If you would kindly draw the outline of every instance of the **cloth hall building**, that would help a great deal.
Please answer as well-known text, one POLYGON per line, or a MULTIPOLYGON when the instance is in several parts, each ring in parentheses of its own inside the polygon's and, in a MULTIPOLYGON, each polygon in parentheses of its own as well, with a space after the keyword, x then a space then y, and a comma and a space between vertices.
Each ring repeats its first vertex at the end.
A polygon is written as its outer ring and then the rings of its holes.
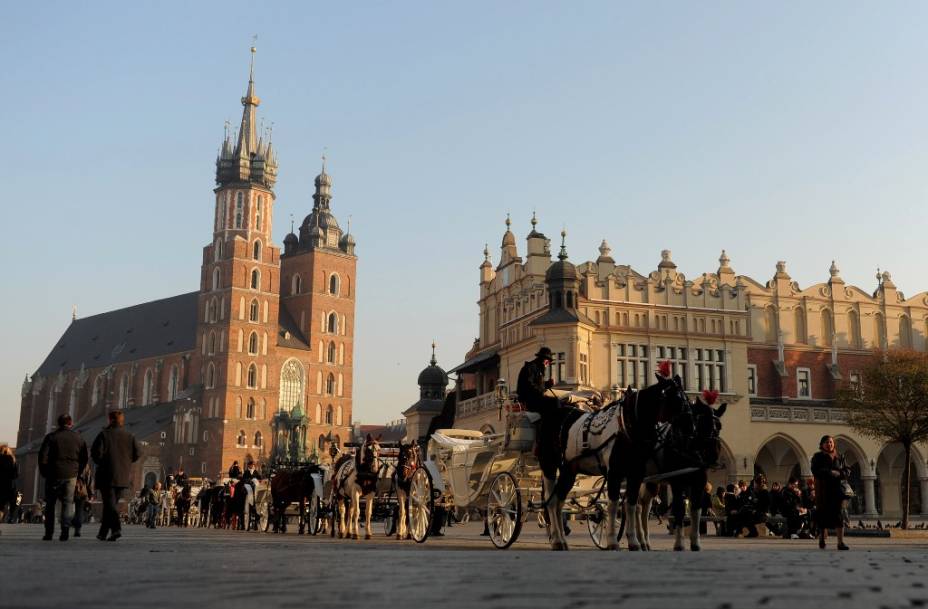
POLYGON ((39 446, 60 413, 70 413, 89 444, 104 423, 107 410, 124 408, 129 429, 143 442, 144 454, 137 466, 134 488, 164 477, 169 470, 183 467, 189 476, 221 477, 234 461, 300 460, 315 451, 324 452, 327 443, 351 439, 356 256, 354 238, 340 227, 331 209, 332 179, 324 170, 316 177, 312 208, 296 233, 285 235, 282 252, 272 239, 278 160, 269 132, 259 133, 253 61, 237 134, 226 133, 217 160, 213 197, 214 217, 202 258, 200 284, 196 291, 72 321, 45 360, 23 383, 17 455, 21 465, 24 503, 36 502, 40 482, 36 464, 39 446))
MULTIPOLYGON (((896 289, 889 272, 879 273, 873 292, 845 284, 834 262, 822 283, 802 288, 788 274, 785 262, 778 262, 773 276, 763 282, 736 273, 728 256, 723 250, 715 270, 689 279, 679 272, 670 251, 664 250, 655 270, 643 274, 614 260, 604 240, 595 260, 572 265, 564 245, 553 261, 548 241, 533 219, 522 256, 508 220, 497 265, 491 263, 489 250, 479 268, 479 336, 462 364, 449 371, 458 375, 453 425, 492 433, 504 431, 493 389, 500 378, 513 390, 520 368, 543 345, 549 346, 557 357, 548 371, 561 388, 597 389, 607 394, 652 383, 657 362, 669 359, 692 395, 704 388, 718 389, 728 406, 722 433, 724 470, 711 474, 716 485, 765 473, 769 480, 784 483, 790 475, 810 476, 810 459, 822 434, 833 434, 853 469, 852 482, 859 496, 850 505, 851 513, 897 517, 901 510, 904 457, 900 446, 882 444, 854 433, 833 403, 836 389, 855 380, 875 348, 902 347, 928 351, 928 292, 906 297, 896 289)), ((915 448, 912 482, 912 514, 928 514, 928 446, 915 448)))

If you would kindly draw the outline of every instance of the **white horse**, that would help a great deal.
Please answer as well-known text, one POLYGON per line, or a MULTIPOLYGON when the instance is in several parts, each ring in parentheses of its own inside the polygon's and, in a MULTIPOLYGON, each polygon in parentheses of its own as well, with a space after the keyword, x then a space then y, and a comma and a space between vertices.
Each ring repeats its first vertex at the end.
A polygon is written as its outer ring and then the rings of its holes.
POLYGON ((158 526, 165 527, 171 525, 171 518, 173 511, 175 499, 175 488, 168 488, 162 493, 161 500, 160 509, 158 517, 158 526))
POLYGON ((361 500, 365 500, 365 539, 371 539, 371 521, 375 499, 377 494, 377 484, 380 472, 379 443, 369 435, 354 457, 345 455, 336 462, 332 486, 332 494, 337 507, 337 528, 333 522, 333 531, 341 538, 359 539, 360 511, 361 500), (350 499, 350 511, 346 514, 345 500, 350 499))

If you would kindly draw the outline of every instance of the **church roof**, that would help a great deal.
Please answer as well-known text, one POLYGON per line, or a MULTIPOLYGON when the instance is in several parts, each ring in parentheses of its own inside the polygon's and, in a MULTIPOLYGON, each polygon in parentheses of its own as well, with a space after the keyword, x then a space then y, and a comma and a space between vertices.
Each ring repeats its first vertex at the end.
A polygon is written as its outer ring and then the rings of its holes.
POLYGON ((93 368, 180 352, 190 351, 195 348, 198 302, 198 291, 175 296, 73 320, 35 373, 47 377, 84 367, 93 368))
POLYGON ((279 307, 278 326, 279 324, 277 343, 280 346, 305 350, 311 350, 311 348, 296 322, 284 306, 279 307))

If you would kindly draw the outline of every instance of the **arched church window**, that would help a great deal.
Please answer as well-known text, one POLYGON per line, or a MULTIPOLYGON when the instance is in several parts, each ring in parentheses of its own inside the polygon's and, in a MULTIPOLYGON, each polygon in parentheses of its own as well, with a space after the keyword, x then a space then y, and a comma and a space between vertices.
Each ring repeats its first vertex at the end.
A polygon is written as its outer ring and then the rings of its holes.
POLYGON ((822 344, 825 346, 832 346, 833 330, 831 311, 826 308, 821 311, 821 320, 822 344))
POLYGON ((251 276, 251 289, 258 290, 260 285, 260 273, 258 269, 253 269, 251 276))
POLYGON ((339 279, 338 275, 333 273, 330 277, 329 284, 329 293, 337 296, 339 293, 339 279))
POLYGON ((255 402, 253 398, 249 398, 246 408, 246 419, 255 419, 255 412, 256 408, 255 406, 255 402))
POLYGON ((214 290, 220 290, 220 270, 217 266, 213 271, 212 288, 214 290))
POLYGON ((213 388, 215 385, 215 370, 214 365, 211 363, 207 366, 206 383, 207 388, 213 388))
POLYGON ((257 201, 257 207, 255 223, 255 229, 259 231, 263 230, 262 229, 262 223, 263 201, 263 196, 258 196, 257 201))
POLYGON ((332 405, 328 405, 326 410, 325 421, 326 424, 331 425, 333 424, 333 409, 332 405))
POLYGON ((298 360, 290 359, 283 366, 281 372, 279 403, 279 409, 288 412, 298 405, 302 405, 302 401, 304 382, 304 371, 303 367, 298 360))
POLYGON ((301 277, 299 274, 295 274, 292 279, 291 292, 293 295, 301 293, 302 287, 301 277))
POLYGON ((146 370, 144 377, 142 401, 143 405, 149 405, 153 399, 153 374, 151 369, 146 370))
POLYGON ((240 430, 240 431, 237 438, 237 445, 238 447, 242 447, 246 446, 247 438, 247 437, 244 430, 240 430))
POLYGON ((257 387, 257 368, 255 364, 251 364, 248 369, 247 376, 247 386, 253 389, 257 387))
POLYGON ((259 321, 259 304, 257 299, 253 299, 250 304, 249 317, 249 321, 255 322, 259 321))
POLYGON ((256 431, 255 433, 254 440, 254 446, 257 448, 261 448, 263 445, 263 439, 262 435, 260 431, 256 431))
POLYGON ((253 260, 260 260, 261 256, 261 241, 256 240, 253 245, 253 260))
POLYGON ((850 346, 853 348, 860 348, 861 339, 859 317, 854 309, 849 310, 847 315, 849 332, 848 333, 850 346))
POLYGON ((248 350, 249 354, 253 355, 257 354, 258 350, 258 340, 257 333, 253 332, 249 335, 248 350))
POLYGON ((243 200, 243 193, 239 192, 236 196, 235 224, 235 228, 238 229, 242 228, 243 214, 244 207, 243 200))
POLYGON ((328 363, 336 363, 336 346, 334 342, 330 342, 328 348, 328 355, 327 359, 328 363))
POLYGON ((806 315, 802 304, 795 309, 795 343, 805 344, 807 342, 806 315))
POLYGON ((330 373, 327 378, 326 385, 326 394, 333 395, 335 391, 335 379, 334 374, 330 373))
POLYGON ((179 371, 177 365, 172 365, 170 371, 168 385, 168 398, 170 402, 176 399, 179 381, 179 371))
POLYGON ((327 329, 329 333, 338 333, 338 318, 337 313, 331 312, 328 317, 327 329))

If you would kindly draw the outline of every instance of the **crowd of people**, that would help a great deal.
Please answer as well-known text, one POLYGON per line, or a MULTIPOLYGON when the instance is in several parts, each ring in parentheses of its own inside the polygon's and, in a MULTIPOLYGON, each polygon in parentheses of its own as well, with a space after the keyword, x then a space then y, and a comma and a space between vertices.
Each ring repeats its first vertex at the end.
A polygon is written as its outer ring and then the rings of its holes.
POLYGON ((845 504, 852 492, 848 483, 849 471, 842 456, 837 452, 834 439, 826 434, 820 441, 819 450, 811 460, 812 477, 803 480, 790 476, 785 485, 775 482, 768 486, 768 479, 762 474, 757 475, 750 484, 743 480, 725 487, 717 487, 711 497, 711 505, 705 506, 719 533, 730 536, 759 537, 758 525, 763 525, 769 533, 789 539, 818 539, 820 548, 825 548, 827 531, 835 530, 840 551, 849 548, 844 542, 844 529, 849 524, 845 504))

